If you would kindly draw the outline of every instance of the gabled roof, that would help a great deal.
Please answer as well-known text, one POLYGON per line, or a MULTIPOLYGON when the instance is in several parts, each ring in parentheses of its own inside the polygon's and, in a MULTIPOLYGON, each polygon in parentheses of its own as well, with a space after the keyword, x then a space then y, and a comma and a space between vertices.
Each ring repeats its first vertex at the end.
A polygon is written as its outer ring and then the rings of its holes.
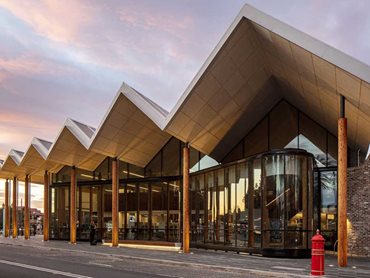
POLYGON ((51 142, 34 137, 36 138, 33 138, 29 147, 23 156, 20 162, 19 166, 25 168, 27 173, 32 175, 37 174, 41 176, 44 174, 44 171, 49 171, 54 172, 59 170, 64 165, 48 160, 46 160, 52 144, 51 142))
POLYGON ((105 156, 88 150, 92 133, 95 129, 89 126, 68 118, 58 135, 56 141, 52 145, 46 159, 64 165, 75 166, 82 169, 89 170, 93 170, 104 160, 105 156))
POLYGON ((151 160, 154 156, 165 144, 169 140, 171 136, 162 130, 163 125, 168 112, 152 101, 142 95, 128 85, 123 83, 107 113, 104 117, 100 125, 92 138, 89 149, 98 153, 113 157, 117 157, 124 161, 143 167, 151 160))
POLYGON ((26 167, 24 167, 20 165, 22 160, 24 156, 23 152, 12 149, 9 153, 8 156, 3 164, 1 168, 0 175, 1 178, 5 178, 11 179, 15 176, 16 177, 20 180, 24 180, 26 175, 30 175, 32 172, 32 181, 33 181, 37 183, 42 181, 42 176, 26 167))
POLYGON ((337 122, 339 111, 339 94, 346 97, 346 116, 348 120, 349 145, 367 152, 370 136, 370 67, 327 45, 248 5, 245 5, 219 42, 170 113, 126 84, 124 82, 97 129, 68 118, 53 144, 38 139, 33 142, 24 157, 14 150, 9 161, 9 156, 0 170, 0 174, 9 170, 16 173, 19 167, 33 167, 26 162, 36 150, 38 154, 35 170, 46 170, 48 163, 55 165, 70 165, 89 170, 94 170, 106 156, 111 156, 139 166, 145 166, 172 136, 189 143, 195 148, 219 160, 278 102, 284 98, 335 134, 337 133, 337 122))
POLYGON ((218 159, 222 158, 232 146, 236 144, 269 110, 272 104, 284 98, 319 122, 335 135, 337 132, 337 121, 339 113, 339 94, 345 95, 347 102, 347 110, 349 142, 354 148, 360 148, 365 152, 368 147, 370 136, 370 68, 361 62, 266 14, 248 5, 245 5, 183 94, 167 118, 166 130, 171 134, 188 142, 201 151, 218 159))

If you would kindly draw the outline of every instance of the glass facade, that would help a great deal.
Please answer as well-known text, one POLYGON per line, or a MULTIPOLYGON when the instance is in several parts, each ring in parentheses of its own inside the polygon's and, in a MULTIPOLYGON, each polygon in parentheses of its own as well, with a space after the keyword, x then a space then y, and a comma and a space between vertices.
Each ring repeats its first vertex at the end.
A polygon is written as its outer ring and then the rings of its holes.
POLYGON ((305 150, 314 155, 316 162, 316 167, 335 167, 337 159, 337 138, 321 126, 306 115, 284 100, 276 105, 228 154, 222 159, 222 163, 226 163, 249 157, 258 154, 265 152, 282 149, 296 148, 305 150))
MULTIPOLYGON (((332 249, 336 240, 337 222, 337 139, 318 124, 285 101, 281 101, 236 145, 220 163, 190 147, 190 224, 192 245, 206 248, 232 250, 281 256, 301 256, 309 253, 312 231, 319 228, 326 239, 326 248, 332 249)), ((185 144, 172 137, 144 168, 119 161, 119 196, 118 216, 119 240, 127 240, 180 242, 182 238, 182 150, 185 144)), ((77 169, 76 209, 77 213, 77 240, 89 240, 89 225, 92 219, 96 224, 98 240, 112 240, 112 173, 111 169, 112 159, 108 157, 93 172, 77 169)), ((69 240, 69 218, 70 204, 69 195, 71 167, 64 166, 53 178, 50 194, 51 203, 50 236, 53 239, 69 240)))
POLYGON ((262 154, 224 167, 216 167, 191 176, 191 240, 195 245, 211 248, 237 250, 249 252, 261 252, 270 255, 282 255, 291 253, 295 255, 309 254, 310 242, 314 222, 313 207, 313 156, 305 151, 291 150, 262 154))

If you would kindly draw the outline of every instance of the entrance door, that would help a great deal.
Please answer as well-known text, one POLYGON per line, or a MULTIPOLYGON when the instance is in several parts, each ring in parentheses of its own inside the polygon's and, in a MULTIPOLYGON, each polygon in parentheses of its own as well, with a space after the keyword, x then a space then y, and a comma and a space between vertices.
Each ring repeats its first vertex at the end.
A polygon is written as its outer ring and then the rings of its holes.
POLYGON ((320 230, 322 234, 325 239, 325 248, 329 250, 333 250, 335 243, 337 239, 337 210, 338 206, 337 199, 338 195, 337 188, 337 167, 331 168, 319 168, 315 169, 315 179, 314 188, 315 192, 314 199, 314 205, 316 217, 315 218, 315 226, 320 230))

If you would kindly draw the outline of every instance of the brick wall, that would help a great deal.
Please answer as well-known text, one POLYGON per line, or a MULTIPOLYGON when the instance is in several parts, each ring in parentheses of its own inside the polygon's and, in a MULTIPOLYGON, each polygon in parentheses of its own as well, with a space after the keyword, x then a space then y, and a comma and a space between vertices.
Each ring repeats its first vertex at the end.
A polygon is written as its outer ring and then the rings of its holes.
POLYGON ((347 209, 349 224, 349 255, 351 254, 370 257, 370 159, 368 159, 359 167, 348 168, 348 211, 347 209))

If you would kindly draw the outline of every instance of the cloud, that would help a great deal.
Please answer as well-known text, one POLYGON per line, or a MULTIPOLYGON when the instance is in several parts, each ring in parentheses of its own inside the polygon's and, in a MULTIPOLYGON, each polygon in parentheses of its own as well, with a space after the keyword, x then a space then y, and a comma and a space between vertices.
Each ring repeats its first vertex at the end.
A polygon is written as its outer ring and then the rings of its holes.
POLYGON ((67 0, 67 1, 48 0, 34 1, 14 1, 0 0, 0 6, 12 12, 14 15, 30 25, 39 35, 44 36, 54 41, 65 43, 69 43, 74 42, 83 26, 91 21, 96 11, 93 6, 85 2, 67 0))
POLYGON ((277 1, 269 0, 264 1, 252 0, 248 0, 249 3, 271 15, 296 28, 311 35, 316 38, 370 65, 370 53, 368 50, 370 46, 370 19, 368 15, 370 4, 368 0, 359 0, 354 2, 345 0, 339 1, 332 0, 297 1, 293 2, 288 0, 277 1))

